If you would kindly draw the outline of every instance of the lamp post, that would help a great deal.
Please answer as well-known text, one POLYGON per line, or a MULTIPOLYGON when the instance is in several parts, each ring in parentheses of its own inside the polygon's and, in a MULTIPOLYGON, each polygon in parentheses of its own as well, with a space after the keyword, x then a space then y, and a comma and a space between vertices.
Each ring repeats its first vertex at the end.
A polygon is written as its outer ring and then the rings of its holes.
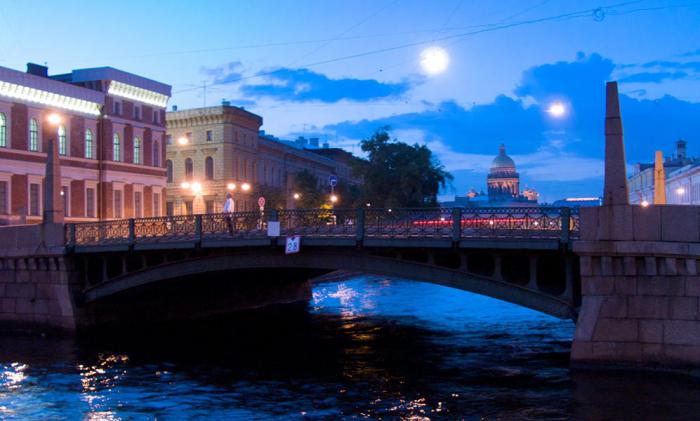
MULTIPOLYGON (((60 163, 57 144, 56 146, 55 136, 48 139, 46 171, 43 186, 43 224, 63 223, 65 215, 63 207, 63 201, 61 195, 61 180, 60 163)), ((61 116, 55 113, 51 113, 47 118, 48 123, 54 128, 61 123, 61 116)))

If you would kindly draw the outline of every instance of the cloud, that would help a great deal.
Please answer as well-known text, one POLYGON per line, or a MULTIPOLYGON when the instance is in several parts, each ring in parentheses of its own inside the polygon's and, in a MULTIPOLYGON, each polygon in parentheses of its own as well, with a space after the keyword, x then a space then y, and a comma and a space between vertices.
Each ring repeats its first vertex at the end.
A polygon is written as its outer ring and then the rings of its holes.
POLYGON ((396 98, 405 93, 413 86, 412 82, 405 80, 395 83, 385 83, 372 79, 358 79, 350 78, 332 79, 322 74, 306 69, 277 68, 264 72, 268 75, 262 84, 243 84, 240 89, 243 95, 255 97, 266 97, 284 101, 294 101, 299 102, 318 101, 328 103, 334 103, 342 100, 359 101, 369 101, 388 98, 396 98))
POLYGON ((680 71, 674 72, 644 72, 632 74, 619 78, 619 83, 660 83, 669 80, 676 80, 688 77, 688 73, 680 71))
POLYGON ((700 56, 700 49, 698 49, 697 50, 686 52, 679 55, 682 57, 689 57, 700 56))
POLYGON ((221 66, 214 68, 201 67, 201 72, 205 75, 211 77, 213 85, 219 85, 233 83, 239 81, 243 77, 242 72, 243 64, 239 61, 228 62, 225 66, 221 66))

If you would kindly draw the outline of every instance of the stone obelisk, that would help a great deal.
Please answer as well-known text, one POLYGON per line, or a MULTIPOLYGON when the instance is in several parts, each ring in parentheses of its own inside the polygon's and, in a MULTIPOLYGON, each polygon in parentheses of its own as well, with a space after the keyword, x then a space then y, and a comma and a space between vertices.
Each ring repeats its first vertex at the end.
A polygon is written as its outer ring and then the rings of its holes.
POLYGON ((629 205, 629 196, 627 182, 623 134, 619 100, 617 82, 608 82, 606 88, 606 107, 605 130, 605 166, 604 189, 604 206, 625 205, 629 205))
POLYGON ((653 203, 657 205, 666 205, 665 177, 665 173, 663 164, 663 160, 662 151, 656 151, 655 156, 654 183, 654 199, 653 203))
POLYGON ((49 139, 48 144, 46 171, 43 186, 43 224, 62 224, 64 221, 64 216, 63 201, 61 195, 61 179, 60 162, 55 139, 49 139))

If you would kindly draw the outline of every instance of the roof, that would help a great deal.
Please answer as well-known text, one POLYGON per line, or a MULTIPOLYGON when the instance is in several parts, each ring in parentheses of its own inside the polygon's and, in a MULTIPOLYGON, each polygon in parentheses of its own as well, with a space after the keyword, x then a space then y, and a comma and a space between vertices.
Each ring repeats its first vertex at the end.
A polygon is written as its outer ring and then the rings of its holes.
POLYGON ((108 80, 121 82, 133 86, 161 94, 170 97, 171 95, 171 86, 160 82, 110 67, 96 67, 98 68, 77 69, 68 74, 50 76, 59 80, 64 80, 73 83, 108 80))
POLYGON ((505 145, 501 144, 500 149, 499 155, 494 158, 491 165, 491 170, 500 170, 504 169, 511 170, 515 171, 515 164, 513 160, 505 153, 505 145))

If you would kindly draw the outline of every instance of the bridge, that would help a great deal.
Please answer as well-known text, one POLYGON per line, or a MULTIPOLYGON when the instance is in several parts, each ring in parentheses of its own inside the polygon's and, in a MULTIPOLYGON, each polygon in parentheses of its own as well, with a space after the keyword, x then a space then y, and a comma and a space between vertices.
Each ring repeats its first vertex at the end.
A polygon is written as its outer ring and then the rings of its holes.
POLYGON ((559 317, 577 320, 570 359, 575 366, 615 366, 692 371, 700 367, 700 206, 629 206, 621 118, 616 83, 608 83, 606 105, 604 206, 581 209, 578 213, 565 208, 391 209, 342 209, 292 210, 134 219, 75 224, 64 224, 58 155, 54 141, 49 141, 42 224, 0 227, 0 323, 16 326, 42 326, 69 330, 112 323, 130 323, 208 315, 224 311, 309 299, 308 279, 340 268, 431 282, 497 298, 559 317), (301 252, 285 255, 283 238, 292 235, 301 235, 301 252))
POLYGON ((511 302, 562 318, 575 318, 580 299, 576 282, 576 260, 571 251, 571 241, 578 236, 578 214, 567 208, 534 207, 530 208, 428 209, 365 209, 289 210, 163 217, 74 224, 66 224, 66 241, 68 253, 77 259, 83 284, 85 302, 90 303, 130 289, 188 275, 206 276, 207 272, 253 269, 294 268, 319 273, 342 269, 420 280, 453 287, 511 302), (301 236, 301 252, 296 254, 284 254, 284 236, 301 236), (270 235, 267 228, 274 222, 279 223, 279 235, 270 235))

